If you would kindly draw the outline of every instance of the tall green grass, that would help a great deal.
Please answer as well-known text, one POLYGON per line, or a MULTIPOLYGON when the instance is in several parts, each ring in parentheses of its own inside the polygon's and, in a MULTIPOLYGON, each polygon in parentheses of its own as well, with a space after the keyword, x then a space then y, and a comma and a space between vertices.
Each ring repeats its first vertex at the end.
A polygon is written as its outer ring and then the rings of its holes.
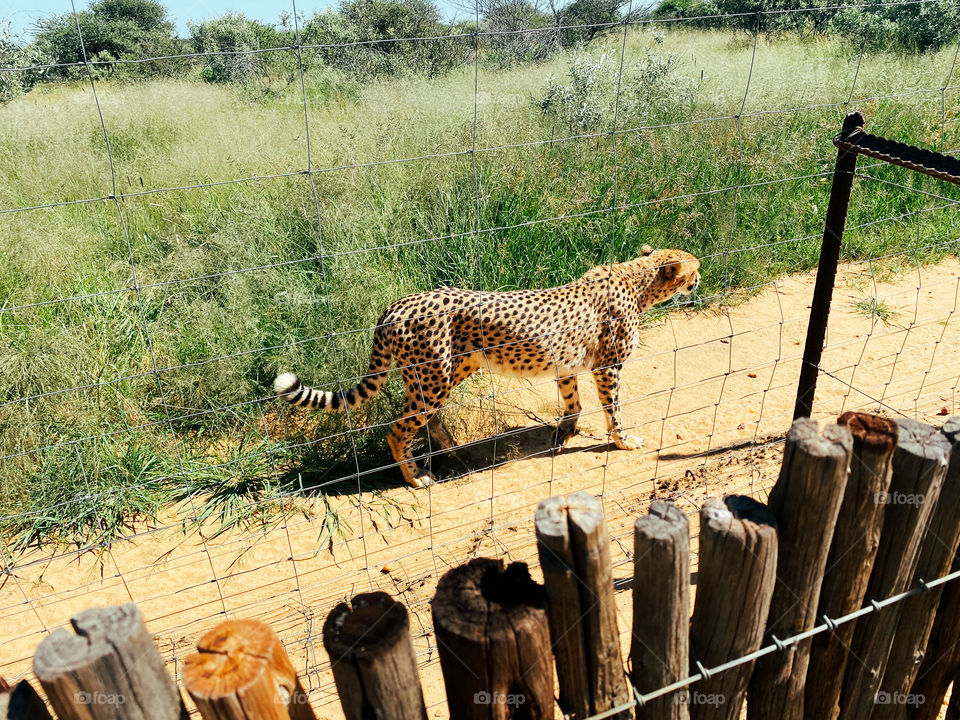
MULTIPOLYGON (((703 256, 703 303, 722 291, 751 289, 781 274, 815 266, 835 151, 831 144, 848 97, 879 134, 935 148, 960 146, 960 94, 945 86, 953 51, 915 57, 871 55, 859 60, 834 40, 753 42, 719 32, 648 32, 632 27, 623 59, 628 68, 650 52, 675 55, 675 72, 694 93, 648 116, 620 116, 615 137, 610 117, 581 139, 563 140, 586 131, 537 110, 549 76, 564 84, 571 57, 563 54, 543 65, 502 70, 480 65, 476 126, 472 64, 438 79, 409 78, 358 86, 318 69, 306 77, 311 165, 313 182, 305 174, 197 188, 187 186, 306 170, 308 150, 299 78, 263 78, 239 88, 173 80, 97 84, 119 193, 146 193, 121 199, 122 223, 113 200, 5 214, 0 222, 0 376, 0 472, 0 531, 19 543, 108 539, 176 500, 202 520, 224 510, 235 524, 268 519, 272 497, 387 463, 381 437, 403 394, 395 381, 351 423, 374 426, 352 436, 343 417, 316 417, 305 428, 277 403, 261 404, 277 371, 294 368, 312 385, 350 385, 366 366, 371 326, 393 298, 444 283, 494 290, 566 283, 593 265, 634 255, 642 244, 682 248, 703 256), (260 502, 247 514, 236 508, 237 497, 260 502)), ((0 108, 0 208, 14 208, 110 195, 110 165, 89 86, 45 86, 0 108)), ((894 255, 929 262, 958 249, 957 213, 940 210, 877 223, 847 234, 845 259, 894 255)), ((921 191, 957 199, 957 190, 896 168, 874 167, 857 185, 848 225, 863 225, 943 203, 921 191)), ((590 52, 619 54, 619 34, 600 41, 590 52)))

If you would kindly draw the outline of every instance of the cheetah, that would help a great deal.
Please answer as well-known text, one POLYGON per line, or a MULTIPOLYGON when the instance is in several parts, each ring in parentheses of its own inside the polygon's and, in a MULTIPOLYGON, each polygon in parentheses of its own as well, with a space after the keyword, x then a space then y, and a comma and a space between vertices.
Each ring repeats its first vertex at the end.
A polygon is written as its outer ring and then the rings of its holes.
POLYGON ((403 297, 389 306, 376 324, 367 374, 355 387, 338 393, 306 387, 293 372, 282 373, 274 381, 274 392, 292 405, 331 411, 351 410, 371 399, 385 383, 392 362, 399 369, 405 384, 405 404, 400 418, 394 423, 386 440, 407 484, 419 488, 435 480, 431 472, 418 467, 409 448, 413 437, 425 425, 437 447, 452 448, 453 440, 435 416, 455 387, 480 368, 497 374, 527 378, 556 377, 565 408, 557 431, 560 445, 574 435, 581 410, 576 375, 587 370, 593 373, 611 439, 619 449, 639 449, 643 441, 623 431, 619 400, 621 367, 638 343, 642 312, 678 294, 689 295, 700 285, 699 260, 683 250, 643 248, 640 256, 628 262, 594 267, 573 283, 548 289, 490 292, 444 287, 403 297))

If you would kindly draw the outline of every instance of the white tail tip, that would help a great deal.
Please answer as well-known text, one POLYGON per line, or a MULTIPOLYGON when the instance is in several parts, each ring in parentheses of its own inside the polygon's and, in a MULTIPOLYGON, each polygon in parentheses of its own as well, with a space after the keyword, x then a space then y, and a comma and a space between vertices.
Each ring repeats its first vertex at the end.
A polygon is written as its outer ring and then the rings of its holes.
POLYGON ((299 384, 299 377, 294 373, 289 372, 278 375, 274 382, 274 390, 277 395, 283 395, 299 384))

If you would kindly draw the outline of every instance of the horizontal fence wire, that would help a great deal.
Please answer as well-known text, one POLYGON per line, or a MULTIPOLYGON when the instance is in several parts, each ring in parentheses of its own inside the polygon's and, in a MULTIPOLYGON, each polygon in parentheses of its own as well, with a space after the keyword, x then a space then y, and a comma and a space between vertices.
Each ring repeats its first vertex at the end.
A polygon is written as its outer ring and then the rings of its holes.
MULTIPOLYGON (((440 575, 475 556, 493 556, 537 565, 536 545, 530 525, 539 500, 580 488, 601 497, 608 522, 620 627, 630 634, 625 598, 633 576, 632 524, 654 498, 672 498, 696 524, 705 497, 740 492, 764 502, 779 466, 799 371, 813 276, 781 267, 752 281, 737 278, 744 262, 815 253, 822 233, 814 222, 743 241, 744 225, 762 222, 749 198, 786 192, 794 184, 828 193, 834 125, 823 125, 815 163, 795 169, 753 141, 755 125, 815 115, 835 122, 849 109, 939 105, 927 118, 939 128, 938 149, 950 153, 956 57, 935 79, 905 87, 867 86, 864 46, 849 55, 850 83, 837 98, 784 93, 770 105, 754 99, 767 75, 765 24, 771 17, 922 7, 937 0, 904 1, 653 19, 628 12, 617 22, 510 29, 485 29, 478 7, 456 33, 332 43, 305 43, 303 18, 293 3, 293 43, 270 47, 104 60, 86 57, 77 8, 71 12, 83 61, 0 68, 2 74, 69 71, 83 77, 105 156, 103 184, 0 201, 4 222, 41 227, 46 213, 104 213, 128 270, 112 287, 25 285, 0 301, 0 334, 51 313, 76 332, 99 303, 130 302, 142 357, 132 366, 108 358, 103 369, 68 386, 38 381, 0 397, 0 431, 9 418, 58 416, 107 396, 121 398, 126 411, 76 433, 63 428, 0 446, 0 467, 24 468, 66 456, 79 477, 75 493, 14 512, 0 511, 0 528, 18 527, 31 540, 3 552, 0 568, 0 616, 6 621, 0 673, 11 680, 29 675, 30 656, 43 637, 87 605, 135 601, 177 677, 198 636, 225 617, 253 617, 272 624, 290 654, 314 706, 336 717, 339 699, 318 630, 330 609, 359 591, 382 589, 399 598, 409 609, 414 646, 432 715, 444 709, 429 601, 440 575), (583 378, 580 429, 570 448, 556 452, 552 427, 561 400, 556 375, 525 380, 471 379, 443 407, 460 443, 452 454, 427 441, 412 452, 415 462, 441 471, 442 482, 414 491, 398 486, 399 471, 381 441, 395 419, 382 413, 348 412, 339 422, 312 418, 295 433, 268 382, 232 396, 181 396, 183 377, 198 385, 232 361, 270 364, 301 352, 330 356, 330 374, 304 381, 323 390, 343 391, 365 380, 365 366, 350 355, 380 327, 369 320, 344 323, 333 316, 343 264, 447 248, 473 260, 461 281, 477 290, 499 286, 479 259, 502 239, 583 227, 598 235, 593 265, 622 257, 625 232, 650 212, 716 212, 716 247, 698 255, 702 265, 723 280, 693 296, 676 299, 645 321, 640 348, 622 364, 624 430, 646 438, 647 447, 630 453, 614 451, 590 380, 583 378), (297 60, 289 93, 302 125, 296 157, 260 167, 237 161, 228 179, 212 173, 141 177, 116 144, 123 107, 103 100, 116 87, 103 72, 126 67, 285 55, 297 60), (457 69, 469 82, 457 138, 391 155, 389 150, 330 147, 308 85, 310 58, 345 49, 378 51, 417 44, 448 44, 465 50, 457 69), (497 94, 501 77, 483 63, 493 43, 575 30, 594 31, 605 40, 614 70, 613 117, 598 129, 559 125, 547 136, 488 137, 490 117, 480 92, 497 94), (226 258, 222 268, 146 269, 138 220, 163 198, 211 196, 236 186, 271 193, 300 191, 311 245, 275 258, 226 258), (655 27, 669 33, 713 21, 737 20, 748 29, 736 57, 743 81, 726 107, 667 121, 631 118, 625 72, 637 53, 636 34, 655 27), (209 292, 303 272, 320 278, 312 310, 322 321, 271 342, 240 343, 184 360, 166 352, 163 323, 151 314, 155 300, 193 289, 209 292), (406 228, 396 237, 339 230, 324 183, 361 173, 371 176, 415 167, 428 174, 444 163, 457 164, 468 196, 455 222, 406 228), (585 203, 545 204, 523 215, 490 213, 489 197, 496 181, 485 174, 496 161, 577 150, 604 159, 605 190, 585 203), (633 187, 637 153, 678 133, 703 143, 732 132, 723 172, 706 181, 677 156, 678 180, 655 193, 633 187), (173 456, 159 477, 147 473, 105 486, 90 448, 133 446, 160 437, 173 456), (149 493, 159 483, 178 492, 166 507, 111 534, 106 515, 133 493, 149 493), (72 508, 90 509, 96 533, 46 542, 43 524, 72 508), (252 488, 219 506, 212 500, 235 485, 252 488), (137 403, 153 397, 149 413, 137 403)), ((862 158, 855 176, 855 194, 901 193, 900 203, 849 218, 847 238, 914 232, 914 242, 853 248, 844 261, 821 366, 820 419, 854 409, 931 421, 959 410, 960 350, 952 341, 960 280, 954 217, 960 196, 939 183, 919 184, 881 162, 862 158)), ((590 719, 600 720, 788 646, 955 578, 953 573, 728 662, 590 719)), ((663 243, 680 248, 697 239, 680 234, 663 243)), ((370 303, 390 304, 371 287, 370 303)), ((691 553, 695 569, 699 554, 694 532, 691 553)), ((187 331, 197 318, 174 319, 187 331)), ((482 314, 486 300, 466 308, 482 314)))

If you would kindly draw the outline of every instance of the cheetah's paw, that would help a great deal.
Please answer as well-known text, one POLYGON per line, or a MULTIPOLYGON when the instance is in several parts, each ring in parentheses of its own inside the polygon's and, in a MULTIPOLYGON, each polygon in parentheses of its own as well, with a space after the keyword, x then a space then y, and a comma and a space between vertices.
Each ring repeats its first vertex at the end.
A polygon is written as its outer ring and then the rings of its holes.
POLYGON ((428 470, 418 470, 414 476, 407 481, 413 488, 421 488, 434 483, 437 482, 436 476, 428 470))
POLYGON ((623 434, 623 435, 614 435, 614 441, 617 448, 625 450, 636 450, 642 448, 643 444, 643 439, 632 435, 623 434))

